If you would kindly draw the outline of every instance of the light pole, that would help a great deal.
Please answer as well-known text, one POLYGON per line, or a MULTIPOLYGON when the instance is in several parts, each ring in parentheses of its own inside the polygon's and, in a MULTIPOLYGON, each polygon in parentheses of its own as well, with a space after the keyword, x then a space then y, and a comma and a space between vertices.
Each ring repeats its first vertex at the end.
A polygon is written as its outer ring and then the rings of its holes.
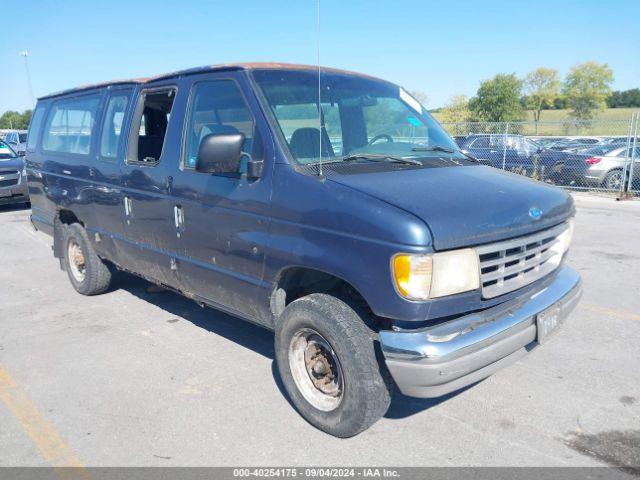
POLYGON ((18 54, 24 58, 25 69, 30 98, 32 108, 35 103, 35 102, 32 85, 31 80, 30 72, 28 64, 28 60, 29 52, 27 51, 22 51, 18 54))

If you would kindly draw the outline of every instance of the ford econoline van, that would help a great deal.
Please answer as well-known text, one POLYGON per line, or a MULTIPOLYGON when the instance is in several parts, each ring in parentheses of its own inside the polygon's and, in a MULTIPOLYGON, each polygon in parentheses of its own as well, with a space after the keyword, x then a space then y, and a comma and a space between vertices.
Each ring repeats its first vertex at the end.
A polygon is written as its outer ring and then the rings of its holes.
POLYGON ((90 296, 108 291, 114 270, 125 270, 204 304, 275 331, 275 359, 283 384, 294 406, 311 424, 335 436, 350 437, 366 429, 385 413, 395 390, 415 397, 438 397, 480 381, 548 340, 578 302, 581 277, 565 263, 573 229, 574 204, 561 189, 483 165, 464 153, 416 99, 400 86, 370 76, 333 69, 283 64, 234 64, 192 69, 146 79, 115 81, 56 93, 39 99, 31 122, 26 157, 34 227, 53 236, 53 251, 77 292, 90 296))

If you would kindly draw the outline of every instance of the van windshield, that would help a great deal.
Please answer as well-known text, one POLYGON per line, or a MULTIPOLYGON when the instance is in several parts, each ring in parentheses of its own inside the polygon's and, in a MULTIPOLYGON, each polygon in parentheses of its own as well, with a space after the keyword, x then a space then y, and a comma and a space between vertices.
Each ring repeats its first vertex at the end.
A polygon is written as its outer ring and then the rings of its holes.
POLYGON ((427 162, 433 159, 445 158, 455 160, 466 160, 457 145, 416 99, 400 87, 387 82, 353 74, 322 71, 320 78, 320 103, 318 107, 319 89, 317 72, 312 70, 255 70, 253 74, 286 140, 291 157, 300 164, 318 163, 322 151, 322 161, 333 162, 371 159, 389 157, 427 162))

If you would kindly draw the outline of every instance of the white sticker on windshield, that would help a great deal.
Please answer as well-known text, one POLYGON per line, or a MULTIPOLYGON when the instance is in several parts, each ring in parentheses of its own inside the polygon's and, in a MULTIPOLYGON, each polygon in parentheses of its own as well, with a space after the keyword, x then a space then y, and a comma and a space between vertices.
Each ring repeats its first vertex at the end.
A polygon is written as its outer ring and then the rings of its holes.
POLYGON ((401 87, 399 90, 399 97, 414 110, 420 114, 424 113, 423 112, 422 107, 419 101, 418 101, 401 87))

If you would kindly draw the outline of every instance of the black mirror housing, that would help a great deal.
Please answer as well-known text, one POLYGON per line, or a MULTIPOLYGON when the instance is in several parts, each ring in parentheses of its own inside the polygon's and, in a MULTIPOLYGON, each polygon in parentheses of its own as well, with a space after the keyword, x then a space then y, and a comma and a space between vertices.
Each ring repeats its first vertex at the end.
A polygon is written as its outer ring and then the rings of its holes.
POLYGON ((251 179, 256 179, 261 177, 263 172, 264 162, 261 160, 257 160, 249 159, 247 166, 247 177, 251 179))
POLYGON ((239 171, 243 145, 245 140, 245 135, 241 133, 234 133, 230 134, 210 134, 204 137, 201 142, 198 151, 195 168, 197 172, 206 173, 236 173, 239 171))

